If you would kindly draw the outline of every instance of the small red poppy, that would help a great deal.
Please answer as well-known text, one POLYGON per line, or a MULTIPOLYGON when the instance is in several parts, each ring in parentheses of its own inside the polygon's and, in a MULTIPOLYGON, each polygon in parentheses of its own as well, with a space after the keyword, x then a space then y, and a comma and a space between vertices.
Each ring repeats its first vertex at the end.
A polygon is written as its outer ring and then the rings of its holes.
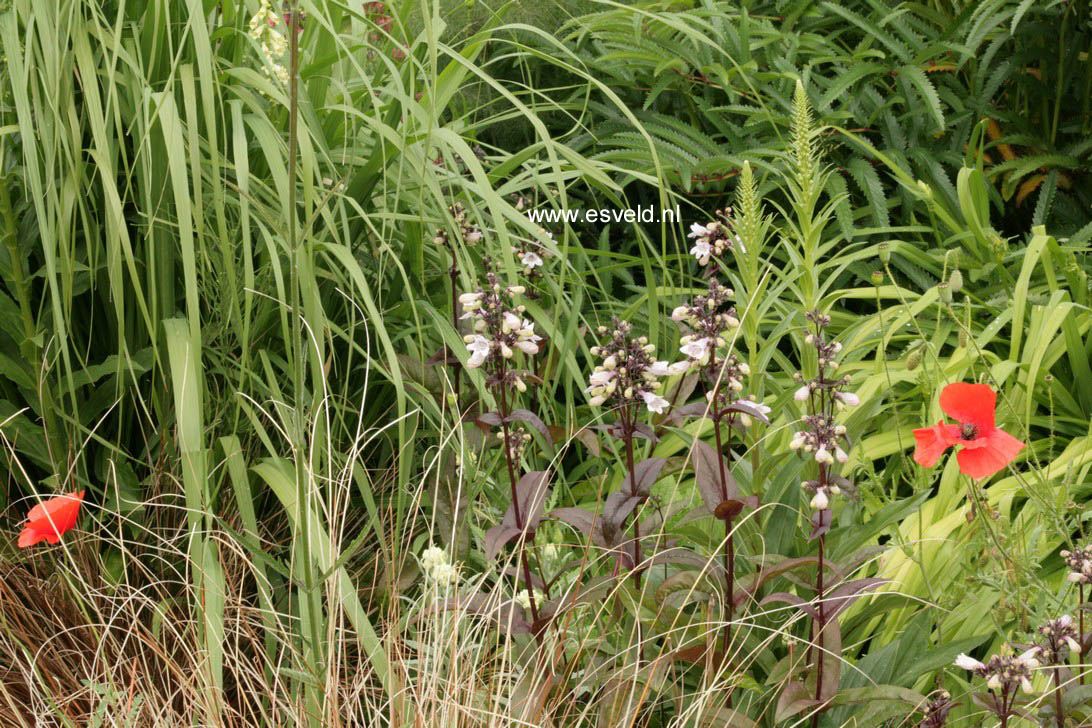
POLYGON ((19 536, 18 543, 19 548, 26 548, 43 541, 53 544, 58 543, 62 535, 75 526, 85 492, 81 491, 54 497, 44 501, 32 508, 28 515, 28 521, 19 536))
POLYGON ((961 424, 946 424, 942 421, 934 426, 913 430, 916 443, 914 461, 925 467, 932 467, 949 447, 958 445, 957 460, 961 472, 975 479, 986 478, 998 472, 1011 462, 1024 447, 1024 443, 995 426, 996 393, 986 384, 956 382, 948 385, 942 390, 939 401, 942 410, 961 424))

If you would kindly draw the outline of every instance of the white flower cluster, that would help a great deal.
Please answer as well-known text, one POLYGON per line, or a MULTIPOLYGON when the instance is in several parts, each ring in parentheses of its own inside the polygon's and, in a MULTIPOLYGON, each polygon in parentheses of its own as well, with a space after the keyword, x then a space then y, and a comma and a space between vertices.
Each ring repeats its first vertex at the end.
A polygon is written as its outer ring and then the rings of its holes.
POLYGON ((455 583, 459 577, 457 568, 450 561, 447 553, 443 548, 431 545, 422 552, 420 559, 421 568, 427 580, 438 585, 443 586, 455 583))
POLYGON ((992 690, 1011 689, 1018 684, 1025 693, 1034 692, 1030 679, 1031 671, 1039 666, 1039 661, 1035 658, 1042 648, 1035 646, 1018 656, 992 656, 987 663, 983 663, 962 653, 957 656, 954 665, 987 679, 987 687, 992 690))
MULTIPOLYGON (((477 368, 489 363, 495 363, 513 358, 516 349, 532 357, 539 352, 541 337, 534 333, 534 324, 522 316, 526 309, 522 305, 510 307, 514 298, 526 292, 524 286, 512 286, 502 287, 491 270, 487 275, 488 286, 475 292, 465 293, 459 296, 459 301, 465 311, 461 319, 474 319, 474 334, 463 337, 470 355, 467 368, 477 368)), ((517 376, 510 382, 520 391, 526 391, 526 384, 517 376)))
POLYGON ((836 461, 844 465, 848 460, 848 455, 840 446, 837 438, 843 438, 847 432, 845 426, 840 424, 832 425, 821 415, 803 417, 803 422, 811 428, 795 433, 789 445, 791 450, 812 453, 817 463, 830 465, 836 461))
POLYGON ((279 62, 288 50, 288 39, 275 29, 282 19, 273 10, 268 0, 262 0, 257 13, 249 20, 249 34, 259 45, 263 60, 263 71, 268 75, 275 77, 284 85, 289 85, 289 73, 287 68, 279 62))
MULTIPOLYGON (((458 230, 461 240, 468 246, 472 246, 481 241, 484 236, 479 227, 471 221, 463 205, 458 201, 447 208, 458 230)), ((449 245, 449 235, 446 229, 437 230, 432 243, 439 245, 449 245)))
POLYGON ((726 251, 738 246, 741 252, 745 252, 742 242, 738 236, 733 232, 728 222, 728 213, 730 209, 726 211, 717 210, 717 214, 720 219, 711 221, 704 225, 693 223, 688 237, 695 240, 689 254, 694 255, 700 266, 707 266, 712 258, 720 259, 726 251))
POLYGON ((1078 547, 1074 553, 1063 549, 1060 553, 1070 571, 1067 575, 1067 580, 1073 583, 1086 584, 1092 582, 1092 546, 1078 547))
MULTIPOLYGON (((585 391, 590 396, 589 405, 600 406, 612 398, 619 398, 621 407, 642 401, 649 411, 661 414, 670 403, 657 393, 662 387, 661 377, 685 373, 691 365, 685 361, 672 364, 652 359, 657 348, 643 336, 635 339, 630 337, 632 325, 614 318, 606 344, 590 347, 591 355, 603 359, 594 368, 585 391)), ((598 333, 602 336, 608 334, 607 326, 599 326, 598 333)))
POLYGON ((1047 664, 1060 665, 1065 663, 1070 653, 1081 654, 1078 629, 1071 616, 1067 614, 1057 619, 1048 621, 1037 629, 1044 639, 1040 646, 1040 655, 1047 664))
MULTIPOLYGON (((731 305, 731 299, 734 295, 734 291, 715 280, 710 280, 707 293, 694 297, 690 303, 678 306, 672 312, 671 317, 674 321, 686 324, 694 333, 683 336, 680 340, 680 351, 699 366, 705 366, 715 356, 718 348, 728 347, 729 343, 724 335, 729 331, 738 328, 740 323, 735 315, 736 311, 731 305)), ((728 383, 736 392, 742 388, 742 384, 737 388, 728 383)), ((744 371, 744 376, 750 372, 744 371)))

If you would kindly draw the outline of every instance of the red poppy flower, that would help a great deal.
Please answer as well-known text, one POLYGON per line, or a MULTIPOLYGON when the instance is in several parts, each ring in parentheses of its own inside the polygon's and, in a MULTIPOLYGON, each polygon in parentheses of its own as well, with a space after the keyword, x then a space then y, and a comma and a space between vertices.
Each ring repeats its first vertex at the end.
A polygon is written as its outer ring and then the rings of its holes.
POLYGON ((53 544, 58 543, 62 535, 75 526, 85 492, 81 491, 54 497, 44 501, 32 508, 28 515, 28 521, 19 536, 18 543, 19 548, 25 548, 43 541, 53 544))
POLYGON ((986 478, 1000 471, 1025 447, 1024 443, 995 426, 996 393, 986 384, 956 382, 948 385, 942 390, 939 401, 942 410, 961 424, 946 424, 942 421, 935 426, 917 429, 913 432, 916 442, 915 461, 925 467, 932 467, 949 447, 958 445, 957 460, 961 472, 975 479, 986 478))

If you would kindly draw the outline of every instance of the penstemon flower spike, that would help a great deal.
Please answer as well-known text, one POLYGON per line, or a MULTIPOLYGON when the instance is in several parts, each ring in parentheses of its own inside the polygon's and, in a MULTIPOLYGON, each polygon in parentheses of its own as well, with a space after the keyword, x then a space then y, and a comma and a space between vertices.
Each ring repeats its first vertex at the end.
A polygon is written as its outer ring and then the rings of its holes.
MULTIPOLYGON (((609 403, 618 415, 618 421, 613 430, 624 441, 628 482, 631 489, 628 495, 636 501, 633 520, 633 565, 636 569, 641 563, 640 525, 636 513, 649 494, 639 491, 639 480, 636 476, 633 449, 633 438, 639 432, 645 433, 648 428, 640 423, 641 409, 661 415, 670 403, 658 393, 662 388, 661 377, 685 372, 690 366, 685 362, 672 364, 654 358, 656 348, 645 336, 633 337, 631 323, 612 317, 611 327, 599 326, 597 330, 601 343, 590 348, 591 355, 601 361, 593 369, 586 392, 589 404, 598 407, 609 403)), ((634 583, 640 585, 640 570, 633 572, 634 583)))
MULTIPOLYGON (((1084 610, 1082 606, 1085 601, 1085 586, 1092 582, 1092 545, 1086 545, 1078 548, 1074 551, 1063 550, 1059 553, 1063 558, 1069 571, 1066 577, 1068 581, 1077 585, 1078 589, 1078 640, 1082 642, 1085 638, 1084 619, 1084 610)), ((1085 676, 1083 668, 1078 676, 1081 686, 1085 681, 1085 676)))
POLYGON ((520 428, 509 427, 516 420, 529 422, 548 437, 548 430, 538 417, 527 410, 514 409, 513 404, 518 394, 527 391, 527 380, 534 376, 530 372, 513 367, 518 354, 528 357, 538 354, 542 338, 534 333, 534 324, 524 317, 525 307, 516 303, 516 299, 526 291, 523 286, 503 285, 493 270, 490 259, 486 258, 485 285, 474 291, 462 294, 458 299, 464 311, 462 319, 471 319, 474 333, 464 338, 469 356, 466 363, 468 369, 483 369, 486 373, 486 386, 494 392, 499 411, 478 417, 482 423, 502 426, 498 436, 502 443, 509 479, 512 504, 503 522, 490 529, 486 536, 487 550, 491 555, 512 539, 519 539, 518 560, 527 593, 527 602, 533 619, 535 639, 541 644, 540 620, 527 551, 528 545, 532 545, 547 486, 548 472, 533 472, 517 478, 521 454, 531 437, 520 428))
POLYGON ((700 266, 709 266, 713 275, 717 269, 717 264, 723 257, 727 251, 737 248, 742 252, 746 252, 741 240, 731 227, 731 207, 721 210, 717 210, 715 219, 705 224, 693 223, 688 238, 693 239, 694 243, 689 252, 696 258, 700 266))
POLYGON ((1054 694, 1056 723, 1059 728, 1065 728, 1065 718, 1063 704, 1063 669, 1071 654, 1077 655, 1081 654, 1080 635, 1071 616, 1067 614, 1056 619, 1050 620, 1041 625, 1037 630, 1043 639, 1038 643, 1037 658, 1046 665, 1051 666, 1055 684, 1054 694))
MULTIPOLYGON (((680 352, 689 359, 691 368, 697 370, 705 383, 708 413, 713 422, 716 450, 712 457, 716 465, 716 493, 709 500, 718 504, 713 513, 724 522, 723 567, 726 573, 725 606, 725 621, 722 643, 723 656, 729 653, 734 605, 734 519, 744 505, 738 496, 725 462, 724 449, 730 450, 730 431, 737 420, 743 425, 749 424, 752 416, 765 419, 771 408, 749 399, 740 399, 745 379, 750 373, 749 366, 737 358, 731 350, 731 335, 740 325, 735 308, 730 304, 735 292, 717 280, 714 273, 709 279, 707 293, 695 296, 689 303, 675 308, 670 317, 691 331, 680 339, 680 352)), ((692 236, 700 235, 696 248, 703 245, 710 246, 706 253, 719 255, 733 244, 728 236, 731 230, 722 223, 711 223, 707 226, 694 226, 692 236), (707 236, 714 236, 719 242, 710 244, 707 236)), ((726 704, 731 708, 731 697, 729 693, 726 704)))
MULTIPOLYGON (((813 459, 818 465, 818 479, 804 481, 801 488, 811 496, 809 506, 813 510, 811 539, 818 539, 818 557, 816 587, 816 616, 813 620, 815 639, 816 690, 815 699, 820 701, 822 693, 824 627, 827 619, 824 607, 824 562, 825 536, 832 523, 831 499, 853 486, 848 480, 835 473, 837 465, 848 462, 848 455, 841 444, 849 445, 845 427, 834 422, 837 410, 858 405, 860 401, 857 395, 846 390, 850 381, 848 377, 836 378, 832 375, 838 365, 837 356, 842 348, 841 344, 826 340, 826 330, 830 323, 830 317, 818 311, 808 311, 805 316, 810 326, 804 342, 816 350, 818 369, 817 376, 806 381, 797 373, 798 388, 794 394, 794 400, 805 404, 808 413, 801 418, 806 428, 794 434, 789 448, 813 459)), ((813 728, 818 725, 819 712, 812 719, 813 728)))

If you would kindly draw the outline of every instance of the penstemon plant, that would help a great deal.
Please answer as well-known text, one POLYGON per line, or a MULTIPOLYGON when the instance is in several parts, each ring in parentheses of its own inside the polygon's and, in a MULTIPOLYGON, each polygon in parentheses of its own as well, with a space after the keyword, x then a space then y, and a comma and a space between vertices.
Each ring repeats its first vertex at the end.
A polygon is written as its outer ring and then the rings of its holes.
POLYGON ((533 471, 518 477, 521 451, 531 437, 513 424, 524 422, 536 427, 548 440, 550 434, 541 419, 530 410, 514 407, 518 395, 527 391, 527 381, 536 378, 530 371, 513 366, 517 352, 529 358, 539 353, 540 336, 534 333, 534 324, 523 317, 525 307, 516 303, 516 298, 525 292, 523 286, 502 286, 487 258, 486 285, 476 291, 462 294, 459 299, 465 312, 463 318, 473 319, 473 333, 464 338, 470 356, 466 365, 470 369, 482 368, 486 373, 485 386, 492 391, 499 410, 479 415, 478 422, 486 426, 501 427, 498 436, 503 447, 512 501, 501 522, 485 533, 487 559, 491 560, 505 544, 518 539, 517 564, 524 581, 536 639, 541 641, 539 613, 535 597, 535 585, 527 553, 541 518, 548 492, 549 471, 533 471))
POLYGON ((633 538, 616 556, 614 572, 618 573, 621 568, 633 569, 633 583, 639 587, 642 558, 640 524, 636 514, 649 495, 649 490, 666 461, 662 458, 650 458, 636 463, 634 453, 634 438, 640 437, 650 440, 656 439, 653 429, 641 421, 642 410, 662 415, 670 403, 658 393, 662 387, 661 378, 674 374, 681 374, 689 369, 689 362, 670 363, 653 359, 656 348, 645 336, 633 337, 631 324, 614 317, 610 327, 599 326, 597 332, 602 339, 600 344, 589 349, 592 356, 600 359, 589 378, 589 405, 604 406, 609 403, 617 418, 615 423, 596 426, 624 443, 626 474, 621 491, 608 497, 604 509, 616 526, 621 526, 630 512, 635 514, 632 522, 633 538))
MULTIPOLYGON (((726 579, 724 599, 725 615, 722 644, 723 655, 728 656, 734 603, 735 561, 733 524, 736 517, 745 506, 756 508, 759 500, 754 496, 743 498, 730 471, 731 433, 732 427, 748 425, 752 417, 768 422, 769 407, 749 399, 740 399, 744 380, 750 373, 749 367, 732 353, 730 336, 740 325, 731 302, 734 292, 716 279, 715 272, 711 272, 707 292, 674 309, 672 319, 686 326, 692 332, 682 337, 680 350, 698 371, 706 389, 706 401, 685 405, 673 411, 672 419, 690 416, 708 417, 712 420, 715 444, 715 451, 699 439, 694 441, 694 457, 697 482, 707 508, 724 523, 723 563, 726 579)), ((701 236, 692 252, 701 264, 708 264, 732 247, 731 229, 725 223, 714 221, 705 226, 695 225, 692 234, 701 236)))
MULTIPOLYGON (((446 229, 438 229, 432 240, 433 244, 447 249, 451 259, 451 264, 448 271, 450 281, 451 297, 450 303, 452 324, 455 331, 459 332, 458 295, 458 259, 455 243, 446 229)), ((456 202, 448 208, 459 231, 459 237, 464 245, 471 246, 477 244, 483 236, 480 230, 468 220, 466 212, 461 203, 456 202)), ((446 347, 431 358, 430 362, 435 363, 443 358, 452 366, 453 405, 461 417, 460 403, 461 369, 458 359, 453 356, 449 356, 446 347)))
MULTIPOLYGON (((1077 585, 1078 589, 1078 632, 1080 644, 1087 649, 1090 645, 1084 629, 1084 616, 1085 586, 1092 582, 1092 544, 1079 547, 1074 551, 1063 550, 1059 553, 1063 558, 1069 571, 1066 577, 1068 581, 1077 585)), ((1082 669, 1079 676, 1079 681, 1082 686, 1086 680, 1082 669)))
MULTIPOLYGON (((849 481, 835 472, 836 464, 845 464, 849 457, 841 445, 848 442, 845 425, 835 423, 836 409, 860 404, 857 395, 845 390, 849 383, 849 377, 837 378, 833 376, 842 344, 826 340, 826 332, 831 317, 818 311, 808 311, 805 315, 810 327, 804 342, 815 349, 817 356, 817 376, 805 381, 799 373, 796 378, 801 385, 794 395, 795 400, 805 404, 808 412, 802 419, 806 429, 796 432, 790 444, 791 449, 809 454, 818 465, 818 479, 804 481, 802 487, 811 497, 809 505, 813 512, 810 540, 817 540, 818 548, 815 607, 813 614, 813 650, 816 677, 815 698, 818 707, 823 703, 825 688, 823 678, 825 657, 824 642, 828 619, 824 598, 825 548, 826 535, 832 524, 831 498, 853 487, 849 481)), ((818 725, 819 712, 815 711, 812 720, 813 728, 818 725)))
POLYGON ((1038 644, 1039 651, 1037 656, 1046 665, 1051 666, 1055 683, 1054 696, 1054 716, 1058 728, 1065 728, 1065 712, 1063 706, 1063 697, 1064 685, 1069 672, 1065 666, 1070 654, 1080 654, 1079 634, 1071 616, 1064 615, 1056 619, 1050 620, 1039 627, 1038 631, 1043 640, 1038 644))

